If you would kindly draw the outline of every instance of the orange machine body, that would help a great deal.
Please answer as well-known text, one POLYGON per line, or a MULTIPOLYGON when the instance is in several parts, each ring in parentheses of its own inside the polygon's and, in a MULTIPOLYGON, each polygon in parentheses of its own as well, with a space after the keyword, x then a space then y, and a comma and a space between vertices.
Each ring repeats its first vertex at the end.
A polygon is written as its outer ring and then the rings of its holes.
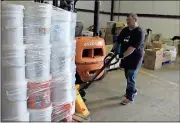
MULTIPOLYGON (((95 37, 87 37, 81 36, 83 37, 77 37, 76 40, 76 55, 75 60, 77 68, 77 72, 79 75, 82 81, 82 82, 86 82, 90 81, 92 76, 94 75, 97 70, 101 69, 104 63, 104 59, 106 55, 105 46, 105 42, 103 38, 95 37)), ((104 70, 96 79, 96 80, 101 78, 103 76, 104 72, 104 70)))

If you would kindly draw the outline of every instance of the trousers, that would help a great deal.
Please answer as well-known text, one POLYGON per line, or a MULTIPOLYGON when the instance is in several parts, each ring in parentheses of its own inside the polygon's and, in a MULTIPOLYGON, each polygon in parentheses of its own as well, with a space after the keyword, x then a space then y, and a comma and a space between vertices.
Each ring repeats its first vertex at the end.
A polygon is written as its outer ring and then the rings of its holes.
POLYGON ((128 69, 124 68, 125 76, 127 81, 126 94, 126 98, 132 101, 134 100, 135 94, 137 92, 136 87, 136 79, 139 69, 141 65, 140 65, 135 69, 128 69))

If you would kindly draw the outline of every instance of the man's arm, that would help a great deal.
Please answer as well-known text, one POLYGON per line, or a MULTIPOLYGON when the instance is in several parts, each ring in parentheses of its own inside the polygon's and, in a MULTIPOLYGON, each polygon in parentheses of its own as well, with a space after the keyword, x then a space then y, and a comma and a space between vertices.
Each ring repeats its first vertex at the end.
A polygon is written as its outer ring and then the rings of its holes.
POLYGON ((132 39, 130 46, 125 52, 124 54, 124 58, 128 56, 133 53, 135 49, 139 47, 141 45, 142 39, 143 41, 145 36, 142 30, 137 30, 137 31, 134 37, 132 37, 131 41, 132 39))

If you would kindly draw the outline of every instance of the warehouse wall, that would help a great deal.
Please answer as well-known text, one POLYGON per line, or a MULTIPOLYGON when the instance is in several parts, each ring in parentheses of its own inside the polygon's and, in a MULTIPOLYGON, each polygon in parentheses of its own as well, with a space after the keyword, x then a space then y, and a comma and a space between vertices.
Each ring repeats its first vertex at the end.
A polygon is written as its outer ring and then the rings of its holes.
MULTIPOLYGON (((84 29, 85 29, 90 26, 93 25, 94 14, 92 13, 83 12, 77 11, 77 20, 83 22, 84 24, 84 29)), ((94 2, 93 0, 91 1, 81 1, 81 0, 77 2, 76 8, 82 9, 93 10, 94 10, 94 2)), ((100 11, 110 12, 111 8, 111 1, 109 0, 110 1, 104 0, 102 0, 100 3, 100 11)), ((110 15, 104 14, 100 14, 100 27, 106 27, 107 20, 108 22, 110 19, 110 15)))
MULTIPOLYGON (((115 5, 114 12, 118 13, 118 7, 120 13, 130 13, 132 12, 142 14, 151 14, 170 15, 180 15, 180 1, 120 1, 120 6, 118 0, 116 0, 115 3, 115 5)), ((164 37, 168 37, 167 38, 171 37, 175 35, 180 35, 180 19, 173 19, 159 18, 139 17, 139 21, 140 25, 144 28, 150 28, 152 29, 154 33, 162 33, 164 37)), ((125 21, 126 17, 124 16, 120 16, 119 19, 123 21, 125 21)), ((118 20, 118 16, 117 16, 113 19, 117 21, 118 20)))

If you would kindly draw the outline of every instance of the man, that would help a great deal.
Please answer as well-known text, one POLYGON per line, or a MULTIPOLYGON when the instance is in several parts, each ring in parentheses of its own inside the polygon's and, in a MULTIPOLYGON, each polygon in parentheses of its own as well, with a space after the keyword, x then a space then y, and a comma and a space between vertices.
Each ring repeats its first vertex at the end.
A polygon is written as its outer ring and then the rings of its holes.
POLYGON ((128 26, 123 29, 119 35, 117 42, 115 43, 113 49, 112 49, 113 51, 117 44, 120 44, 121 48, 120 58, 122 58, 120 66, 123 68, 124 68, 125 76, 127 80, 127 84, 125 97, 127 97, 120 103, 124 105, 125 105, 135 100, 134 99, 134 98, 137 93, 136 86, 136 82, 135 80, 138 73, 138 71, 141 66, 144 54, 144 46, 145 34, 143 30, 139 27, 137 21, 138 21, 138 17, 137 15, 132 13, 127 16, 127 24, 128 26))

